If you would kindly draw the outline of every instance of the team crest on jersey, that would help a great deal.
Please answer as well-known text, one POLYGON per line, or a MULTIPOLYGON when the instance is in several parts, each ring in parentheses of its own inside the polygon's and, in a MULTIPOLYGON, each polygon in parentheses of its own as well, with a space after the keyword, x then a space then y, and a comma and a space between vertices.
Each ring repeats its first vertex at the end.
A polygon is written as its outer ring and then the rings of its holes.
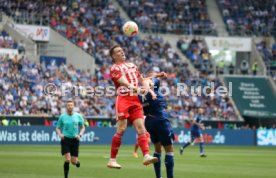
POLYGON ((116 73, 113 73, 112 76, 114 78, 118 77, 120 75, 116 73))

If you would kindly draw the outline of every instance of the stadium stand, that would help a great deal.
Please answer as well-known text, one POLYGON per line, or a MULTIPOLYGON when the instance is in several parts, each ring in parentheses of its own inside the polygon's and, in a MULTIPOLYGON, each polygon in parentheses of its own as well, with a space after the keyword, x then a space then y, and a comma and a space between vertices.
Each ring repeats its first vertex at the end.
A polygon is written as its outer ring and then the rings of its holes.
MULTIPOLYGON (((22 23, 40 25, 48 25, 49 23, 49 13, 50 7, 47 1, 39 1, 31 0, 21 1, 17 0, 13 1, 9 0, 0 0, 0 9, 6 14, 11 17, 18 23, 22 23)), ((52 1, 55 2, 57 1, 52 1)))
POLYGON ((214 24, 209 18, 206 5, 205 0, 201 0, 197 1, 196 0, 178 1, 168 1, 161 0, 140 1, 142 0, 128 1, 120 0, 118 1, 125 10, 131 19, 132 19, 139 23, 141 30, 146 32, 161 33, 169 33, 188 34, 201 35, 199 34, 210 35, 216 35, 216 32, 214 24))
POLYGON ((0 33, 0 48, 16 49, 18 49, 20 53, 25 51, 25 45, 21 42, 18 43, 17 41, 13 40, 11 36, 4 30, 1 30, 0 33))
POLYGON ((266 65, 268 73, 272 76, 273 79, 276 83, 276 44, 273 44, 271 48, 268 47, 265 41, 259 42, 261 43, 256 44, 256 46, 260 53, 263 60, 266 65))
MULTIPOLYGON (((57 86, 61 88, 61 85, 72 85, 85 87, 86 85, 93 86, 97 84, 101 86, 106 86, 106 80, 99 80, 96 82, 95 75, 88 71, 80 71, 69 65, 62 65, 58 67, 55 65, 46 66, 43 64, 36 64, 29 61, 27 57, 23 57, 16 62, 6 58, 1 58, 0 63, 0 74, 1 78, 0 80, 2 84, 0 87, 1 97, 1 103, 0 110, 2 114, 13 115, 57 115, 64 111, 60 108, 64 108, 64 102, 68 96, 62 96, 59 89, 56 96, 48 96, 44 94, 43 87, 49 83, 53 83, 57 86)), ((91 98, 85 97, 85 93, 79 93, 79 97, 76 97, 76 109, 87 116, 103 116, 108 117, 113 111, 112 107, 113 103, 113 100, 109 98, 101 98, 96 96, 91 98)))
POLYGON ((177 41, 177 46, 185 56, 189 59, 196 69, 200 71, 200 73, 207 75, 214 73, 214 70, 213 65, 211 59, 211 55, 207 47, 204 43, 204 40, 198 39, 199 40, 195 39, 189 40, 189 38, 187 37, 183 37, 177 41))
POLYGON ((227 26, 227 29, 230 35, 247 36, 253 35, 260 36, 266 36, 270 35, 275 36, 276 31, 275 20, 275 1, 250 0, 217 0, 218 5, 220 8, 224 21, 227 26))
MULTIPOLYGON (((61 108, 64 108, 62 102, 62 96, 43 96, 42 86, 50 82, 60 85, 63 82, 67 81, 72 85, 87 86, 85 85, 94 86, 98 85, 106 87, 111 85, 109 74, 109 69, 111 62, 108 52, 109 47, 115 42, 126 48, 126 50, 129 61, 138 64, 142 73, 149 69, 157 71, 165 71, 169 73, 169 79, 163 85, 170 86, 175 85, 180 82, 186 83, 190 86, 194 84, 201 85, 206 85, 213 81, 216 87, 222 83, 214 77, 207 77, 207 74, 211 74, 211 69, 207 71, 203 69, 205 64, 211 65, 204 57, 209 55, 207 51, 197 45, 201 42, 194 41, 188 46, 190 52, 195 51, 202 52, 196 56, 201 58, 199 64, 202 63, 199 68, 201 72, 199 76, 192 74, 187 68, 187 64, 183 62, 172 47, 159 36, 149 36, 143 39, 137 37, 133 38, 129 38, 121 34, 119 30, 124 21, 114 6, 105 1, 94 2, 82 1, 78 4, 71 3, 63 1, 54 1, 49 10, 51 15, 50 20, 50 25, 68 39, 95 57, 97 66, 95 73, 84 71, 80 71, 69 65, 55 66, 43 66, 43 64, 34 64, 29 62, 27 58, 23 58, 16 64, 2 60, 1 64, 2 74, 5 79, 2 79, 5 87, 2 97, 5 95, 11 98, 17 98, 13 101, 7 100, 8 103, 1 107, 4 114, 24 114, 39 115, 43 114, 50 115, 57 115, 61 113, 61 108), (13 86, 20 91, 12 90, 11 85, 17 85, 10 82, 17 79, 22 86, 13 86), (19 78, 13 77, 18 71, 18 65, 23 67, 18 73, 19 78), (11 70, 6 71, 4 66, 13 66, 11 70), (30 94, 31 97, 26 97, 26 94, 30 94)), ((206 106, 205 120, 237 120, 237 117, 228 98, 223 98, 216 96, 205 97, 199 96, 184 96, 177 98, 173 88, 173 94, 168 96, 168 110, 172 118, 185 120, 193 116, 197 106, 206 106)), ((77 98, 78 110, 87 116, 95 116, 114 117, 113 104, 113 98, 103 98, 98 97, 88 98, 83 95, 77 98)), ((203 2, 203 6, 190 8, 191 12, 197 12, 202 8, 206 14, 206 9, 203 2)), ((188 3, 193 7, 196 3, 192 1, 188 3)), ((30 1, 40 6, 38 2, 30 1)), ((5 11, 10 11, 7 5, 5 11)), ((193 64, 197 65, 197 61, 193 64)))

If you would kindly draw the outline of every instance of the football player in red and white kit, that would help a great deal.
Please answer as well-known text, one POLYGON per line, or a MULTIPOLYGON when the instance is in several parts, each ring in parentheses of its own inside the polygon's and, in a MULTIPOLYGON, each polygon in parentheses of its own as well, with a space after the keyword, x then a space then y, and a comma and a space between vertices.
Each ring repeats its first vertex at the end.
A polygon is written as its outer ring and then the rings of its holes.
MULTIPOLYGON (((144 155, 143 164, 146 165, 157 162, 158 159, 149 155, 149 146, 148 139, 146 135, 146 130, 144 124, 143 108, 141 103, 138 98, 138 89, 139 91, 138 83, 142 83, 143 79, 141 75, 138 70, 137 66, 132 63, 125 62, 126 58, 123 49, 118 45, 114 45, 110 50, 110 55, 112 59, 114 64, 111 68, 110 73, 112 80, 114 83, 117 90, 117 94, 116 103, 116 109, 117 129, 112 139, 110 159, 106 167, 119 169, 122 167, 116 162, 116 157, 120 147, 122 138, 128 123, 129 122, 134 126, 138 135, 138 143, 144 155)), ((149 89, 148 91, 155 97, 156 97, 153 91, 149 89)))
MULTIPOLYGON (((138 136, 136 133, 136 138, 137 140, 134 146, 134 150, 133 155, 134 158, 138 158, 138 153, 137 152, 139 147, 138 140, 138 136)), ((148 139, 149 145, 151 141, 150 139, 150 135, 147 131, 146 134, 146 135, 148 139)))

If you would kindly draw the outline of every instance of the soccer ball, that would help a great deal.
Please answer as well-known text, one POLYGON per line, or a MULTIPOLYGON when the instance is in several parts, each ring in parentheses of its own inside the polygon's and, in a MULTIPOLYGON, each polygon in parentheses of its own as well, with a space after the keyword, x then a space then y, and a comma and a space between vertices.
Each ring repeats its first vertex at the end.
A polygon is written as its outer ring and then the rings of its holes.
POLYGON ((132 37, 137 35, 138 33, 138 26, 135 22, 131 21, 127 21, 123 26, 122 28, 125 35, 132 37))

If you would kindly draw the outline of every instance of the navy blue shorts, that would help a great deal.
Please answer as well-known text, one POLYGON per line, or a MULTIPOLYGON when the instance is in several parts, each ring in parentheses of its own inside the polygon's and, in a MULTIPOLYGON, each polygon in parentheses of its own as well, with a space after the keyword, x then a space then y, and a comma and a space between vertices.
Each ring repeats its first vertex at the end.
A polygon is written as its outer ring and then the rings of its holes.
POLYGON ((199 138, 201 134, 201 132, 199 131, 193 131, 192 129, 191 134, 191 138, 194 139, 199 138))
POLYGON ((160 142, 162 146, 165 146, 172 145, 174 140, 174 134, 169 121, 165 119, 157 119, 150 116, 147 116, 145 120, 145 126, 147 130, 150 134, 151 141, 155 144, 160 142))

